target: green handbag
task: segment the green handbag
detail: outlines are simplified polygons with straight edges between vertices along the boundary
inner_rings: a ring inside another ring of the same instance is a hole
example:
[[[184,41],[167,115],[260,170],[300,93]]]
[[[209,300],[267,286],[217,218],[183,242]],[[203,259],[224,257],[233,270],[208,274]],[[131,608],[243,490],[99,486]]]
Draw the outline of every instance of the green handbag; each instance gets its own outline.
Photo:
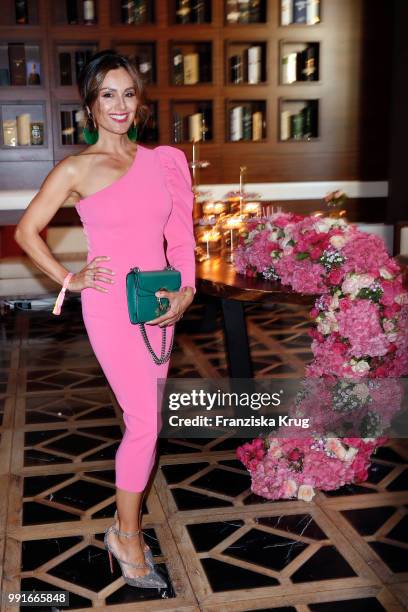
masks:
[[[181,284],[181,276],[180,272],[170,265],[161,270],[157,270],[141,271],[139,267],[135,267],[131,268],[126,277],[126,287],[128,310],[131,323],[139,325],[144,341],[156,365],[160,365],[168,361],[172,350],[174,335],[173,331],[172,339],[167,354],[165,354],[166,344],[166,327],[162,327],[162,338],[161,353],[160,358],[156,355],[148,339],[144,323],[165,314],[170,306],[170,301],[166,298],[155,297],[155,293],[160,290],[175,291],[179,291]]]

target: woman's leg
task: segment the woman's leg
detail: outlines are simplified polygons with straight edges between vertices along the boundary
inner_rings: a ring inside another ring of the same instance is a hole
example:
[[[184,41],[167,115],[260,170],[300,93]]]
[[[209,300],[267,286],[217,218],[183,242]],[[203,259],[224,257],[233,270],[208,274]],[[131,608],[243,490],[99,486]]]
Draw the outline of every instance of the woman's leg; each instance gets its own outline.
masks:
[[[144,492],[132,492],[116,488],[116,501],[118,512],[118,517],[117,526],[120,531],[128,533],[134,533],[141,529],[141,511],[143,495]],[[108,536],[109,541],[117,552],[119,558],[127,562],[139,564],[145,562],[145,558],[143,548],[143,541],[141,532],[135,537],[128,538],[118,535],[111,531]],[[145,568],[136,568],[129,566],[125,566],[125,571],[128,577],[144,576],[151,571],[147,564]]]
[[[126,428],[122,441],[118,448],[115,459],[118,516],[120,522],[119,529],[124,532],[134,533],[141,528],[141,501],[155,463],[159,416],[158,379],[166,379],[170,362],[157,366],[153,361],[144,343],[138,328],[130,324],[128,317],[115,315],[114,319],[110,319],[110,310],[102,315],[84,315],[84,320],[92,347],[119,405],[123,411],[123,418]],[[108,535],[109,541],[121,559],[134,563],[144,563],[143,540],[142,534],[129,538],[118,536],[111,531]],[[149,326],[148,335],[156,354],[160,352],[162,330],[157,326]],[[126,567],[126,574],[131,577],[146,575],[151,569]]]

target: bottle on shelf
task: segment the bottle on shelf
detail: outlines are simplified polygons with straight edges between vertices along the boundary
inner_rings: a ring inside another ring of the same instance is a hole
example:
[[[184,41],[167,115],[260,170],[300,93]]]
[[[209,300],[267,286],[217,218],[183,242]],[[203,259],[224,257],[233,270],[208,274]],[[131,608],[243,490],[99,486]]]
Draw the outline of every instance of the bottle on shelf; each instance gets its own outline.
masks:
[[[59,63],[60,85],[63,86],[68,86],[72,85],[72,66],[71,53],[67,52],[59,52]]]
[[[26,86],[26,65],[25,50],[24,43],[10,43],[8,46],[9,61],[10,73],[10,81],[11,85],[18,86]]]
[[[35,62],[31,62],[31,70],[28,75],[28,85],[40,85],[40,75],[38,71],[37,72],[37,67]]]
[[[67,23],[70,25],[76,25],[79,23],[78,14],[78,9],[77,0],[66,0],[66,7]]]
[[[142,24],[147,22],[148,11],[147,10],[147,0],[135,0],[134,9],[134,23],[137,24]]]
[[[184,60],[182,52],[180,48],[173,48],[173,85],[184,85],[184,67],[183,62]]]
[[[10,146],[17,147],[17,119],[4,119],[2,123],[3,133],[3,146]]]
[[[252,23],[259,23],[261,20],[261,0],[250,0],[249,3],[249,22]]]
[[[94,25],[96,21],[95,18],[95,5],[94,0],[83,0],[83,14],[84,24],[87,25]]]
[[[238,23],[240,19],[240,12],[239,1],[237,0],[227,0],[226,3],[226,20],[228,24],[231,24]]]
[[[191,0],[177,0],[176,5],[176,23],[181,24],[189,24],[192,20],[192,11]],[[198,4],[197,2],[194,4]]]
[[[192,0],[191,15],[191,22],[197,24],[206,23],[206,4],[205,0]]]
[[[28,0],[15,0],[15,20],[16,24],[24,25],[29,23]]]
[[[135,0],[122,0],[121,5],[121,22],[124,24],[135,24]]]
[[[173,115],[173,142],[175,143],[179,143],[183,142],[184,138],[184,131],[183,127],[184,125],[183,118],[181,114],[177,112],[176,111]]]
[[[243,82],[243,63],[241,55],[234,55],[230,57],[230,77],[231,83],[238,84]]]
[[[72,115],[70,111],[66,111],[62,110],[60,113],[61,121],[61,139],[62,145],[70,145],[74,144],[74,127]]]
[[[39,121],[33,121],[30,125],[30,130],[31,136],[30,141],[31,145],[40,146],[44,144],[44,126],[43,122]]]

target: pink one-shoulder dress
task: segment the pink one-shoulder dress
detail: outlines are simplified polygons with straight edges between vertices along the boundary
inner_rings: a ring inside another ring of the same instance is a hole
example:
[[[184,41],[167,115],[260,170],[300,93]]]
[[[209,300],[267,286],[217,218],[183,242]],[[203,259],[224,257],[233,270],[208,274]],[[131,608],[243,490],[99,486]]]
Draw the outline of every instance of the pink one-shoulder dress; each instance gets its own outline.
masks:
[[[126,429],[115,458],[116,487],[133,492],[143,491],[155,461],[158,421],[157,379],[167,377],[169,362],[158,366],[154,362],[144,343],[139,326],[131,324],[128,314],[125,279],[131,267],[138,266],[142,270],[162,269],[169,263],[181,272],[181,286],[195,287],[195,242],[192,217],[193,197],[190,172],[185,154],[175,147],[166,145],[149,148],[138,144],[135,158],[129,170],[112,184],[79,201],[76,205],[88,243],[87,262],[100,255],[110,256],[110,260],[102,260],[97,264],[116,271],[114,283],[96,282],[109,290],[105,293],[92,288],[82,289],[81,297],[83,319],[92,348],[123,412]],[[156,354],[160,354],[162,330],[158,325],[146,325],[147,335]],[[167,348],[174,332],[174,326],[167,326]],[[165,252],[163,237],[168,245]]]

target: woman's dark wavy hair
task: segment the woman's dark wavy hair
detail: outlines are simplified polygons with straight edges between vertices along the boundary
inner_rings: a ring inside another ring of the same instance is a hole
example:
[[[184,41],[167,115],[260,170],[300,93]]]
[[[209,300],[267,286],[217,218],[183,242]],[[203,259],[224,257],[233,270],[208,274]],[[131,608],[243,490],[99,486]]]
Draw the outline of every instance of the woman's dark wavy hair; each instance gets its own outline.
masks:
[[[126,69],[133,80],[138,102],[136,113],[136,121],[139,127],[143,128],[150,116],[150,110],[147,102],[144,84],[137,67],[132,59],[124,55],[118,53],[112,49],[107,49],[100,51],[92,56],[82,69],[77,80],[78,88],[82,103],[83,110],[87,118],[86,122],[86,126],[91,133],[95,129],[92,121],[86,110],[86,106],[92,109],[93,104],[97,98],[99,90],[108,71],[122,67]]]

